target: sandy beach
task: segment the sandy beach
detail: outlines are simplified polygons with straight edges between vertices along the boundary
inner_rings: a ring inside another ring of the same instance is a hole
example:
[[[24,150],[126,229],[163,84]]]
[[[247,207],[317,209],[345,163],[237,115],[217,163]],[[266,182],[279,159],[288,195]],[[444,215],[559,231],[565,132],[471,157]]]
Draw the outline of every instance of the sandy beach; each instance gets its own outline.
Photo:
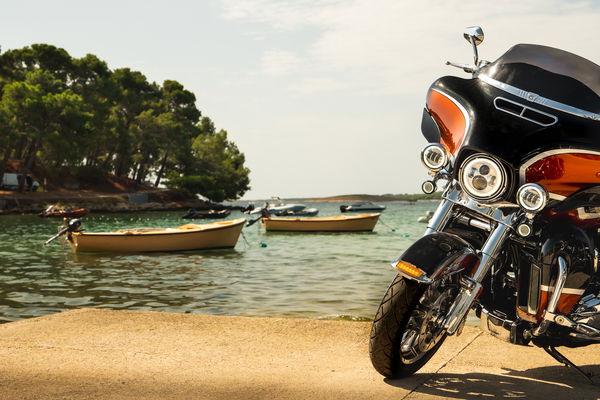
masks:
[[[600,386],[593,386],[574,372],[558,364],[539,348],[508,345],[472,327],[467,327],[460,337],[451,337],[420,373],[403,380],[385,380],[372,369],[368,355],[369,322],[212,316],[135,311],[116,311],[92,309],[81,309],[0,325],[0,399],[338,399],[480,399],[485,397],[535,399],[555,398],[600,399]],[[563,351],[587,371],[600,375],[600,353],[596,347]]]

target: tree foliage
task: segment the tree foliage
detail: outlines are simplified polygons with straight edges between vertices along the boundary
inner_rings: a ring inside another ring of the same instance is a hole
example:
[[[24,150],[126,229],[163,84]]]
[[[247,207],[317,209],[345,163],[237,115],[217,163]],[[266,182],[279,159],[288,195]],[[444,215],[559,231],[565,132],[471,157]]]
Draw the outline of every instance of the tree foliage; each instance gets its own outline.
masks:
[[[245,158],[234,143],[228,140],[226,131],[222,130],[216,133],[211,129],[201,133],[192,141],[192,162],[187,166],[189,173],[185,176],[177,176],[173,174],[169,178],[169,185],[196,193],[200,193],[212,200],[221,202],[226,199],[238,198],[244,194],[249,184],[249,170],[244,166]],[[203,118],[204,126],[213,126],[207,118]]]
[[[244,156],[233,142],[229,141],[225,130],[217,131],[211,119],[202,115],[196,104],[196,96],[177,81],[167,80],[161,85],[150,81],[140,72],[125,68],[111,70],[104,61],[91,54],[78,59],[72,57],[63,49],[47,44],[36,44],[20,49],[6,51],[0,55],[0,164],[0,178],[9,160],[16,161],[25,172],[49,173],[60,168],[94,170],[94,176],[111,173],[133,179],[139,183],[151,180],[156,187],[168,176],[167,185],[200,194],[214,201],[240,198],[249,188],[249,171],[244,165]]]

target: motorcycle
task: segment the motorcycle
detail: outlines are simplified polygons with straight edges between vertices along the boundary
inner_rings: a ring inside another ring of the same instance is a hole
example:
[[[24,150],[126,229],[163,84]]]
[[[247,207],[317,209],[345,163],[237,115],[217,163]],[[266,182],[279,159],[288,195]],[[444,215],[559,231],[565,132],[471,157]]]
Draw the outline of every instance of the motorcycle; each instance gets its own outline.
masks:
[[[468,27],[463,33],[474,52],[474,64],[446,62],[471,74],[470,78],[446,76],[435,81],[428,90],[420,129],[429,143],[421,153],[421,160],[432,177],[421,185],[424,193],[432,193],[443,188],[442,200],[428,224],[425,234],[407,249],[392,265],[397,274],[387,290],[374,318],[370,340],[370,358],[375,369],[384,376],[398,378],[413,374],[426,364],[448,336],[460,334],[470,310],[474,310],[484,331],[513,344],[538,346],[564,365],[572,367],[591,381],[590,376],[557,351],[556,346],[579,347],[600,343],[600,274],[598,270],[600,214],[600,66],[574,54],[554,48],[530,44],[516,44],[494,62],[479,59],[478,46],[485,39],[481,27]]]

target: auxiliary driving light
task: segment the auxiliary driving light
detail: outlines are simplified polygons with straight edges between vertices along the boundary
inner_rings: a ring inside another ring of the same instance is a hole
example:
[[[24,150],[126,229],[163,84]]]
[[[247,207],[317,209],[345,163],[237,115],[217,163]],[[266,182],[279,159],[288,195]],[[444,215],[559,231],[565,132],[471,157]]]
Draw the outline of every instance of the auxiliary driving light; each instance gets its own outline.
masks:
[[[424,182],[423,183],[421,187],[423,193],[427,194],[431,194],[435,192],[437,188],[435,182],[429,180]]]
[[[545,208],[548,200],[548,195],[546,191],[543,187],[538,184],[532,183],[527,183],[519,188],[517,192],[517,202],[521,208],[522,208],[526,211],[535,213],[540,211]]]
[[[448,156],[445,149],[439,144],[435,143],[426,146],[423,150],[421,154],[421,160],[424,165],[430,170],[435,172],[439,171],[445,167],[448,162]]]

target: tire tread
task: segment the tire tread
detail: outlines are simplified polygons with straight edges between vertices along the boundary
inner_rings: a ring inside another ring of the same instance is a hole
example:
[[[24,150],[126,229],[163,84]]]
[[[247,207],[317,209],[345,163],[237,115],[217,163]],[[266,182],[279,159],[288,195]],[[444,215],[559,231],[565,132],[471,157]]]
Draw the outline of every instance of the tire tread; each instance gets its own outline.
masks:
[[[370,336],[369,351],[372,364],[379,373],[386,377],[399,377],[411,375],[425,363],[418,365],[408,365],[402,364],[399,358],[399,348],[400,336],[411,312],[421,296],[423,289],[417,282],[407,280],[397,275],[391,283],[386,292],[377,311],[372,327]]]

